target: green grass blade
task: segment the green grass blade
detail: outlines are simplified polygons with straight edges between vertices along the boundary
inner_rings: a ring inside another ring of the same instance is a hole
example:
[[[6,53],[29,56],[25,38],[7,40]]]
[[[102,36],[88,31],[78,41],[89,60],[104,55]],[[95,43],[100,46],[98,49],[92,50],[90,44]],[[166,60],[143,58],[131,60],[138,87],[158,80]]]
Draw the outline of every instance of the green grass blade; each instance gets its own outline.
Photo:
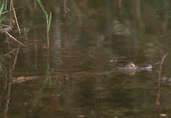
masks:
[[[52,21],[52,13],[51,11],[48,18],[48,22],[47,27],[49,33],[50,29]]]
[[[4,10],[5,6],[6,5],[2,3],[0,7],[0,16],[1,16]]]
[[[47,16],[48,15],[46,10],[45,9],[43,5],[42,0],[36,0],[36,1],[40,7],[43,12],[45,16],[46,18]]]

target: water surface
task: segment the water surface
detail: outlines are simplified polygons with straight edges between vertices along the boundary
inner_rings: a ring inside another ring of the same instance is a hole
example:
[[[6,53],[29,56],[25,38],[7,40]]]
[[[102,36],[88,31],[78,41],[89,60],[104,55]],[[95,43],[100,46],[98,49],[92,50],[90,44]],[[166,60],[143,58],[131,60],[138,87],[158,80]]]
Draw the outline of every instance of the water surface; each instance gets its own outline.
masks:
[[[64,2],[59,0],[52,0],[49,2],[44,1],[45,7],[48,11],[52,11],[53,17],[52,26],[50,32],[50,49],[47,48],[46,37],[46,27],[44,18],[41,11],[38,6],[30,1],[25,0],[21,1],[16,1],[16,11],[21,28],[23,34],[19,35],[16,31],[12,32],[16,37],[26,45],[25,47],[20,47],[14,42],[7,43],[4,34],[1,35],[2,39],[0,46],[0,71],[2,76],[0,76],[0,117],[5,118],[97,118],[156,118],[159,114],[171,116],[170,82],[162,82],[160,88],[160,94],[161,94],[159,110],[156,104],[158,92],[158,73],[161,60],[164,54],[168,54],[162,66],[162,77],[171,77],[170,46],[170,8],[171,4],[169,0],[162,1],[156,0],[147,1],[137,0],[128,1],[116,0],[115,1],[109,0],[94,0],[70,1],[66,2],[64,7]],[[146,71],[129,73],[124,73],[117,70],[117,67],[124,66],[132,61],[139,66],[144,66],[148,64],[152,64],[154,69],[150,72]]]

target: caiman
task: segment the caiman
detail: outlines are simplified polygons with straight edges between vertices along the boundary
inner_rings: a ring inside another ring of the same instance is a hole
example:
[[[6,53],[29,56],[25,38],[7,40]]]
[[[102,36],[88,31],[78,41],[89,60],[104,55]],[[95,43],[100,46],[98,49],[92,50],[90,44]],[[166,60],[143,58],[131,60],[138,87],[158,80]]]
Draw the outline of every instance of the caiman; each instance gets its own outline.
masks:
[[[131,73],[135,74],[136,72],[147,71],[152,71],[152,67],[153,68],[151,64],[141,67],[140,67],[136,65],[132,62],[131,62],[125,66],[116,68],[121,72],[127,73]]]

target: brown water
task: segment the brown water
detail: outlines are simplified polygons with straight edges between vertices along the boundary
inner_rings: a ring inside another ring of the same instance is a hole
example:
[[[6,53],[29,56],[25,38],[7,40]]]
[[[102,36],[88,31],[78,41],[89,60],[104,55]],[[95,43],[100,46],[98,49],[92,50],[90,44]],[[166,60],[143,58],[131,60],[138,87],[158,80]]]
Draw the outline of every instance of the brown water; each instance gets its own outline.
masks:
[[[171,31],[170,16],[171,4],[169,0],[162,1],[158,0],[143,1],[139,0],[126,1],[118,0],[93,0],[69,1],[64,5],[63,0],[52,0],[46,4],[45,8],[53,13],[52,27],[50,31],[50,49],[47,49],[46,40],[46,26],[44,18],[38,6],[30,1],[25,0],[21,1],[16,1],[16,11],[22,32],[19,36],[16,30],[11,33],[26,45],[25,47],[19,47],[17,43],[11,41],[7,42],[4,34],[1,34],[0,53],[1,54],[0,61],[0,117],[5,118],[156,118],[160,115],[164,115],[171,116],[171,87],[169,82],[162,82],[160,88],[160,93],[158,91],[158,74],[160,62],[164,54],[168,54],[162,66],[162,77],[171,77],[170,45],[171,43],[170,35]],[[117,67],[124,66],[130,62],[133,62],[139,66],[143,66],[147,64],[153,64],[153,69],[151,72],[145,71],[134,73],[124,73],[117,70]],[[160,96],[160,106],[155,105],[158,93]]]

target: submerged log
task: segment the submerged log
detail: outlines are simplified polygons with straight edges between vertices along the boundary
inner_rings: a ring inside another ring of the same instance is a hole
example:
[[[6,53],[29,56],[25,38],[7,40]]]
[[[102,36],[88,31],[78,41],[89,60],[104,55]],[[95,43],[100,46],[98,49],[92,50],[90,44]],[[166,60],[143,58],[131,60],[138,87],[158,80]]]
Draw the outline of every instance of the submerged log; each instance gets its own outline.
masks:
[[[40,78],[40,76],[21,76],[19,77],[13,78],[12,82],[13,84],[16,83],[21,83],[32,80]]]
[[[13,84],[17,83],[21,83],[33,80],[40,79],[45,79],[46,77],[54,79],[63,79],[68,80],[70,78],[86,77],[89,76],[93,77],[93,76],[95,77],[100,76],[113,74],[111,73],[115,72],[115,70],[111,70],[109,71],[96,72],[88,71],[72,72],[68,73],[60,72],[54,73],[56,74],[51,74],[47,76],[48,75],[37,75],[33,76],[35,75],[29,76],[22,76],[14,77],[12,81]]]

